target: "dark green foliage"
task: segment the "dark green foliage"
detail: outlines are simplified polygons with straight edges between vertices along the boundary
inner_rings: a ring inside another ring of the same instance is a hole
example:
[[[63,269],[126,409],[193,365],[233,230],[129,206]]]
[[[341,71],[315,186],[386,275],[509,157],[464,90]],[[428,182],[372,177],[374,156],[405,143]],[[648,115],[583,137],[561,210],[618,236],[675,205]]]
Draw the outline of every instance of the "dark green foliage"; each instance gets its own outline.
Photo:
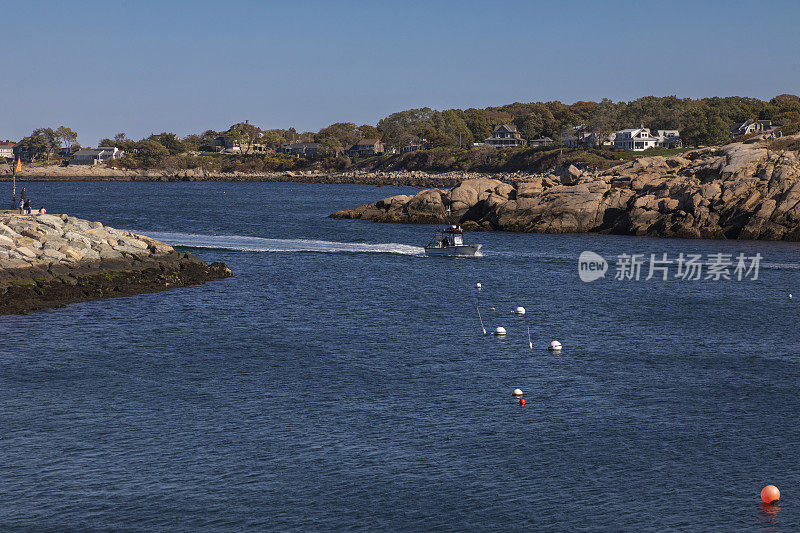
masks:
[[[168,150],[170,156],[182,153],[186,151],[186,149],[180,138],[176,134],[163,132],[163,133],[156,135],[151,135],[147,140],[155,141],[159,143]]]
[[[49,128],[38,128],[32,132],[30,136],[23,138],[18,144],[18,148],[25,152],[30,160],[49,160],[53,155],[57,153],[61,145],[61,138],[55,129]]]

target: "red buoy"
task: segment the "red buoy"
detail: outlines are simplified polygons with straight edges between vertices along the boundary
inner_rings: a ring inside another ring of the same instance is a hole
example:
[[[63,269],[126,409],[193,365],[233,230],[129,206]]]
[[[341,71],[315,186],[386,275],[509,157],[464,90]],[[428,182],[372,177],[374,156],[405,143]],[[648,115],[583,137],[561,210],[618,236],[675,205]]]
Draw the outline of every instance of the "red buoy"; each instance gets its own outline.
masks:
[[[780,491],[776,486],[772,485],[766,485],[762,490],[760,495],[763,502],[769,504],[780,499]]]
[[[525,406],[526,402],[527,401],[523,398],[520,398],[519,402],[520,406]]]

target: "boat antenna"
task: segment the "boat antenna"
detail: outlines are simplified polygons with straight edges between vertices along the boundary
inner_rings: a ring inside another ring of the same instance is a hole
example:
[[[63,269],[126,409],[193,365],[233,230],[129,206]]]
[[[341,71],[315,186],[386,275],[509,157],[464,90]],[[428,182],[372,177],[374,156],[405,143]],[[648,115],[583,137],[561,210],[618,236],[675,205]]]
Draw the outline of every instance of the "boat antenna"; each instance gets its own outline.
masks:
[[[482,321],[482,318],[480,312],[479,307],[476,303],[476,309],[478,313],[479,318],[483,332],[483,335],[487,335],[485,334],[487,333],[484,325]]]

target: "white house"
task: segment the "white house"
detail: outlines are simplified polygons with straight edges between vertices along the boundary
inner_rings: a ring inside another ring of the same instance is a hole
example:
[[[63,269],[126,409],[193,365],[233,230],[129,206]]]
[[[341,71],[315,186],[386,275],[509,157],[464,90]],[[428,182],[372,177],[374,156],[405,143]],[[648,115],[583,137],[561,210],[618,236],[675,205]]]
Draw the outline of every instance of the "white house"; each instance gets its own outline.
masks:
[[[616,132],[614,139],[614,148],[622,150],[641,151],[658,146],[658,138],[652,135],[648,128],[630,128]]]
[[[80,150],[75,153],[70,161],[70,164],[75,164],[94,165],[98,163],[120,158],[124,155],[123,151],[116,147],[100,147],[96,149],[88,149]]]
[[[14,150],[15,143],[8,141],[0,142],[0,158],[9,158],[9,159],[14,157],[13,148]]]

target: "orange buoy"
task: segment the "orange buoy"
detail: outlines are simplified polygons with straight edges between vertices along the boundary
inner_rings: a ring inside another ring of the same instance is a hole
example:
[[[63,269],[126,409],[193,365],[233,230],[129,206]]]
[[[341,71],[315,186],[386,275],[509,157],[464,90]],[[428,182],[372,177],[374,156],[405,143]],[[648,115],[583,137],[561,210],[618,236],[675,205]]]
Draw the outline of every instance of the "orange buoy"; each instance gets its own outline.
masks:
[[[520,398],[519,402],[520,406],[525,406],[526,402],[527,401],[523,398]]]
[[[769,504],[780,499],[780,491],[776,486],[772,485],[766,485],[762,490],[760,495],[763,502]]]

